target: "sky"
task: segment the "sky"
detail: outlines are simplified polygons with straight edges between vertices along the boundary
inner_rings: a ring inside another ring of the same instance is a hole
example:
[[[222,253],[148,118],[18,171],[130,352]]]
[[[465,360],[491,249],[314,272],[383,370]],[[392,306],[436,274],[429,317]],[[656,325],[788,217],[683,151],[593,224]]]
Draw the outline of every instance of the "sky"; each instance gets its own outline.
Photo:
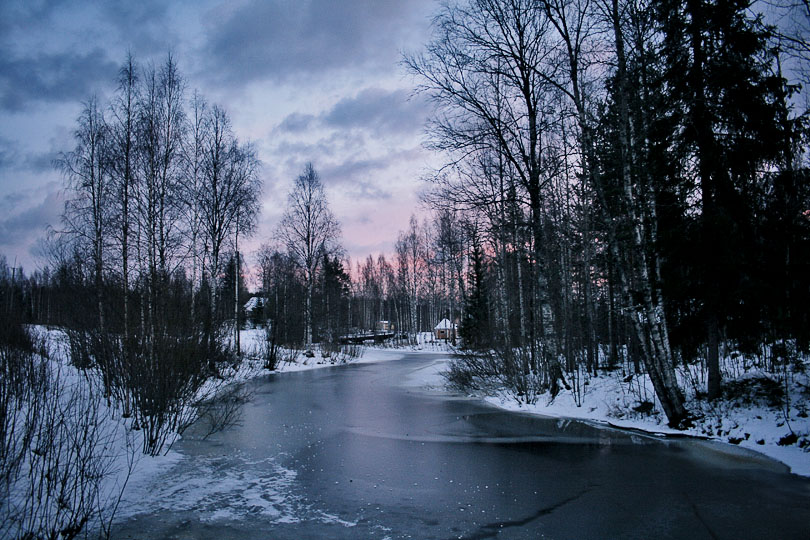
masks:
[[[187,94],[196,89],[229,112],[236,136],[255,145],[262,165],[262,209],[256,233],[245,246],[248,255],[262,243],[272,240],[292,182],[311,161],[326,187],[332,209],[342,225],[342,244],[353,261],[378,253],[391,253],[399,230],[406,229],[411,212],[419,212],[418,194],[424,185],[419,180],[437,159],[422,147],[424,124],[431,108],[424,97],[412,95],[415,82],[400,63],[403,52],[417,52],[428,41],[436,0],[245,0],[132,1],[2,0],[0,4],[0,254],[30,272],[47,264],[36,249],[48,226],[58,229],[65,199],[62,176],[51,164],[58,154],[73,148],[72,134],[84,100],[95,94],[103,100],[113,92],[117,73],[129,50],[140,65],[160,64],[171,51],[186,79]]]

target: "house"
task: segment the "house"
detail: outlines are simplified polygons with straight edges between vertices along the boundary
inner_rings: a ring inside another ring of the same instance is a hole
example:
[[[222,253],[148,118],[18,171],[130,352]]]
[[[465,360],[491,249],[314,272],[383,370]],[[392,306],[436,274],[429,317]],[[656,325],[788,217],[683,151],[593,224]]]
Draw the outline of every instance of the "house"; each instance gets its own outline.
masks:
[[[436,339],[451,340],[455,340],[457,336],[458,325],[449,321],[449,320],[445,318],[434,328],[434,334]]]
[[[244,304],[244,309],[247,315],[250,316],[255,312],[253,311],[259,310],[265,306],[266,299],[258,296],[253,296]]]
[[[264,325],[263,316],[263,309],[268,299],[257,296],[252,296],[244,305],[245,318],[252,325]]]
[[[376,332],[381,332],[385,333],[390,332],[394,330],[394,326],[391,321],[385,320],[381,320],[376,322]]]

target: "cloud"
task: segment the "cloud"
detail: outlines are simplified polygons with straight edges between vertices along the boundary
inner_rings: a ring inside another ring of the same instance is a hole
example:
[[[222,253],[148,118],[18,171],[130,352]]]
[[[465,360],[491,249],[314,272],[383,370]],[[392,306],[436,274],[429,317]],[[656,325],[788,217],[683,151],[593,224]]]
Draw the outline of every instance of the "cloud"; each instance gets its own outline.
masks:
[[[34,206],[0,221],[0,251],[10,254],[27,254],[37,239],[45,234],[47,225],[58,225],[64,205],[63,194],[57,190],[48,192],[43,200]],[[19,201],[19,195],[12,194],[3,198],[2,202],[3,206]]]
[[[4,36],[10,35],[12,31],[29,29],[44,22],[49,22],[51,14],[61,5],[65,4],[64,0],[52,0],[54,1],[0,2],[0,34]]]
[[[329,129],[345,136],[348,130],[362,130],[375,139],[388,135],[417,135],[424,126],[430,105],[420,96],[411,97],[408,91],[401,89],[391,91],[375,87],[362,90],[354,96],[341,99],[330,108],[318,115],[296,112],[287,115],[271,132],[271,137],[287,134],[295,135],[315,131],[319,129]]]
[[[59,53],[43,53],[29,57],[14,57],[0,55],[0,108],[15,112],[26,110],[33,102],[70,102],[88,98],[93,92],[99,90],[99,81],[113,83],[118,65],[108,59],[104,50],[98,47],[87,53],[77,54],[65,52]]]
[[[30,153],[26,155],[23,161],[23,165],[24,169],[35,172],[43,173],[55,170],[54,163],[60,155],[55,151],[48,151],[50,152]]]
[[[0,136],[0,172],[13,170],[20,171],[27,171],[37,173],[42,173],[54,170],[53,162],[58,156],[58,152],[54,150],[42,152],[23,152],[18,142]]]
[[[212,11],[208,27],[208,41],[204,48],[204,55],[209,61],[206,72],[212,78],[233,83],[245,83],[257,80],[285,81],[296,74],[321,75],[346,68],[361,67],[392,68],[399,58],[400,45],[406,40],[415,22],[421,23],[429,1],[373,0],[360,0],[353,2],[337,2],[333,0],[301,0],[296,2],[256,0],[249,1],[228,13]]]
[[[387,153],[373,158],[355,159],[346,159],[340,162],[325,165],[318,171],[326,187],[334,187],[354,199],[373,200],[371,201],[391,200],[393,196],[391,184],[394,178],[398,178],[403,165],[413,162],[419,154],[419,149],[411,148]]]
[[[165,54],[171,47],[177,39],[169,22],[168,7],[170,3],[163,0],[139,0],[137,1],[111,2],[104,2],[100,4],[101,15],[114,30],[116,36],[120,36],[131,49],[140,55]]]
[[[14,167],[18,161],[18,146],[16,142],[0,136],[0,171]]]
[[[388,168],[391,164],[390,155],[376,159],[347,160],[333,165],[323,167],[319,173],[326,186],[339,186],[342,191],[347,191],[354,197],[365,199],[388,199],[392,196],[390,192],[381,187],[382,171]]]
[[[313,123],[316,117],[310,114],[304,114],[295,112],[285,117],[279,125],[277,130],[287,133],[299,133],[308,129]]]
[[[0,41],[4,41],[9,48],[20,45],[17,50],[23,50],[32,40],[42,46],[42,41],[48,44],[79,49],[89,40],[97,41],[100,36],[107,44],[114,43],[122,44],[140,53],[166,52],[167,39],[172,40],[169,12],[169,3],[164,0],[140,0],[136,2],[87,2],[79,0],[32,0],[0,2]]]
[[[292,140],[281,138],[267,149],[272,161],[282,163],[287,169],[286,173],[294,173],[296,177],[302,171],[305,164],[312,161],[318,170],[319,164],[328,160],[347,159],[359,149],[365,148],[367,142],[362,133],[334,132],[325,136],[312,138],[312,142]]]
[[[345,98],[336,103],[332,109],[323,115],[322,120],[326,125],[337,128],[350,128],[361,127],[370,129],[375,132],[398,133],[416,133],[423,127],[427,112],[427,104],[422,97],[410,98],[408,92],[404,90],[389,91],[378,88],[367,88],[351,98]]]

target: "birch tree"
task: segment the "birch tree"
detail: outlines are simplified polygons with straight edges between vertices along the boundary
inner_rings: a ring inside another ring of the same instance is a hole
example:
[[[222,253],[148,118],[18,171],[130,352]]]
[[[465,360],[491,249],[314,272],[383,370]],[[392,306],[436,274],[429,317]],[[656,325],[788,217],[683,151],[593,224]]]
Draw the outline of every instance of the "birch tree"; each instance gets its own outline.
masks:
[[[534,0],[475,0],[445,5],[435,21],[437,34],[423,54],[406,57],[405,63],[421,80],[420,90],[429,95],[440,107],[440,112],[429,126],[432,147],[447,153],[452,161],[459,162],[487,152],[501,160],[499,170],[509,169],[528,200],[531,237],[530,267],[532,289],[528,299],[532,309],[526,310],[530,364],[528,368],[536,371],[542,368],[556,392],[562,374],[557,363],[556,339],[544,333],[550,322],[544,319],[544,314],[552,315],[548,307],[548,278],[543,248],[545,168],[544,147],[549,128],[549,111],[555,87],[538,67],[552,65],[554,50],[548,45],[552,28]]]
[[[248,145],[241,145],[233,134],[229,118],[225,111],[218,106],[213,106],[207,116],[206,138],[202,148],[204,152],[201,183],[197,195],[198,213],[202,241],[208,252],[207,267],[211,298],[208,306],[207,321],[209,340],[213,329],[213,315],[216,311],[216,283],[223,269],[222,253],[230,239],[238,249],[238,233],[251,230],[258,210],[258,198],[261,188],[261,182],[258,176],[259,162],[252,147]]]
[[[57,163],[68,182],[70,196],[65,205],[63,220],[68,234],[76,238],[80,245],[88,249],[93,267],[98,323],[99,332],[104,332],[105,326],[104,303],[104,285],[103,281],[105,250],[109,242],[109,230],[110,216],[108,208],[111,202],[111,194],[112,184],[110,176],[108,154],[108,143],[109,131],[97,98],[93,97],[85,103],[78,121],[78,127],[74,133],[76,145],[73,150],[61,156]]]
[[[130,334],[130,305],[129,301],[130,277],[130,258],[132,227],[132,218],[131,213],[136,186],[136,130],[139,80],[134,59],[130,53],[119,72],[117,95],[111,107],[111,158],[110,163],[115,183],[116,235],[120,254],[123,304],[123,335],[126,342]]]
[[[312,164],[308,162],[303,173],[296,178],[294,185],[288,196],[287,207],[280,224],[279,235],[295,262],[303,272],[306,286],[305,325],[305,341],[307,352],[312,352],[312,301],[317,273],[325,255],[333,253],[338,247],[340,232],[340,226],[330,209],[323,185]]]

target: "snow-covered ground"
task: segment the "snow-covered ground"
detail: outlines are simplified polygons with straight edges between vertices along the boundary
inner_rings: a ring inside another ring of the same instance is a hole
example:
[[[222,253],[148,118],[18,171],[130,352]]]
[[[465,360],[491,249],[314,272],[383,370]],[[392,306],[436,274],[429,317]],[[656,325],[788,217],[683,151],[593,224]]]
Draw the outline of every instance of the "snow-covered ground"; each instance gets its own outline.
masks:
[[[796,474],[810,477],[810,453],[795,444],[782,446],[778,442],[791,433],[783,413],[758,404],[736,406],[727,402],[711,406],[703,402],[690,401],[687,405],[692,412],[699,412],[705,416],[696,420],[694,426],[682,431],[669,428],[663,415],[659,413],[646,415],[633,411],[634,402],[629,396],[625,383],[615,377],[596,377],[591,379],[585,391],[587,401],[578,407],[571,392],[564,391],[553,400],[547,395],[543,396],[534,404],[522,404],[506,394],[487,397],[487,401],[502,408],[550,416],[581,419],[603,423],[617,427],[637,429],[658,434],[685,434],[708,438],[730,444],[734,444],[754,450],[785,463]],[[810,421],[792,414],[790,425],[799,438],[807,438],[810,433]]]
[[[385,343],[380,345],[368,345],[356,348],[360,355],[355,358],[346,358],[344,362],[321,353],[317,343],[313,347],[314,357],[307,357],[300,352],[295,357],[295,362],[281,362],[277,369],[272,371],[277,373],[302,371],[330,367],[344,363],[369,363],[396,360],[402,358],[403,353],[451,353],[455,350],[452,345],[444,341],[434,339],[432,332],[422,332],[417,335],[415,344],[397,346]],[[227,379],[237,381],[249,379],[258,375],[270,373],[261,366],[260,353],[265,331],[259,329],[242,330],[240,334],[241,349],[245,357],[242,363],[236,371],[226,374]]]

